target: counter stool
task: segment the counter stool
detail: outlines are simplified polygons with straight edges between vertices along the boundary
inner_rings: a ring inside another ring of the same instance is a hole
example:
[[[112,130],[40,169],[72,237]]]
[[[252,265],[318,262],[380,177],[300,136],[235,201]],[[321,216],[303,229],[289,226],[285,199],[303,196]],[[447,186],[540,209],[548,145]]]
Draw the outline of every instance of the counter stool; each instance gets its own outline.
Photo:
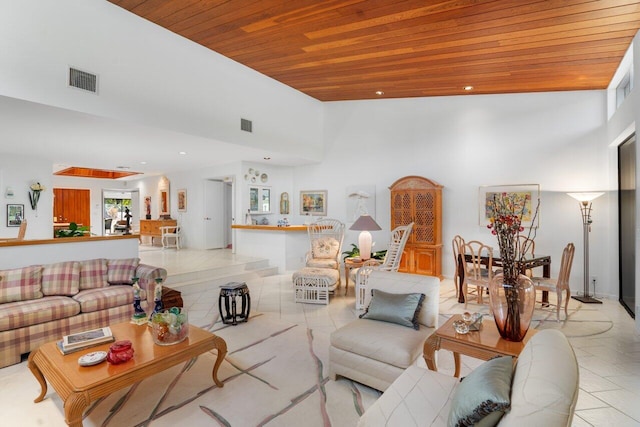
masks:
[[[321,268],[305,267],[300,270],[294,272],[292,277],[295,295],[294,293],[295,302],[299,302],[325,304],[329,304],[329,293],[334,291],[339,281],[339,271],[331,268]]]
[[[241,318],[240,322],[247,322],[250,314],[250,292],[245,282],[231,282],[220,286],[219,307],[220,315],[223,323],[228,324],[237,325],[238,321],[237,319]],[[237,297],[241,297],[241,309],[240,313],[237,312],[236,299]],[[223,300],[225,309],[223,312]]]

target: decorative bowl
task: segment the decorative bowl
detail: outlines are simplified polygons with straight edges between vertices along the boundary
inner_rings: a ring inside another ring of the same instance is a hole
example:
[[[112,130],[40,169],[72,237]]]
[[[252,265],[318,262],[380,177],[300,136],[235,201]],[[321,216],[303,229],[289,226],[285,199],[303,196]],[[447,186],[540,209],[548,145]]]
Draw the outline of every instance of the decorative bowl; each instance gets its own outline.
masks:
[[[179,343],[188,337],[189,327],[187,312],[185,308],[172,307],[171,309],[156,313],[152,316],[151,327],[152,336],[155,343],[159,345],[171,345]]]
[[[469,328],[468,323],[462,320],[458,320],[453,322],[453,327],[455,331],[459,334],[466,334],[469,332]]]

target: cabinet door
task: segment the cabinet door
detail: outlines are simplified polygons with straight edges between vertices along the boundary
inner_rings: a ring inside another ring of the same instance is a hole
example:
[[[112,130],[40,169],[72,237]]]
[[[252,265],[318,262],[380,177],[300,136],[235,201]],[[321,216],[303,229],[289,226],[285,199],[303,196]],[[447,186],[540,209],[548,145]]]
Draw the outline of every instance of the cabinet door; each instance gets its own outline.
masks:
[[[413,253],[414,271],[417,274],[436,276],[436,254],[434,249],[430,248],[418,248],[420,247],[414,249]]]
[[[398,271],[401,272],[411,273],[412,272],[413,260],[412,262],[413,255],[413,251],[409,248],[404,248],[402,256],[399,265]]]
[[[54,212],[57,222],[73,222],[90,227],[90,190],[78,189],[66,189],[54,188]]]
[[[437,227],[436,220],[436,202],[435,193],[431,191],[420,191],[414,193],[413,201],[414,209],[414,220],[415,222],[412,235],[413,239],[413,243],[419,243],[432,245],[437,243],[435,231]]]

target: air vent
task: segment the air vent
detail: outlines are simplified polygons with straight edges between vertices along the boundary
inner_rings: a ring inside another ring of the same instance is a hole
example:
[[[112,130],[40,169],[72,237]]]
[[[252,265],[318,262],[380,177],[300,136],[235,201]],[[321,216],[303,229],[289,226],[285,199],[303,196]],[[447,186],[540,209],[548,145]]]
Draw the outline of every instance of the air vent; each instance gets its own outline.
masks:
[[[244,131],[248,132],[252,132],[252,121],[245,119],[241,118],[241,130]]]
[[[73,68],[69,68],[69,86],[73,87],[87,91],[97,94],[97,75],[83,71]]]

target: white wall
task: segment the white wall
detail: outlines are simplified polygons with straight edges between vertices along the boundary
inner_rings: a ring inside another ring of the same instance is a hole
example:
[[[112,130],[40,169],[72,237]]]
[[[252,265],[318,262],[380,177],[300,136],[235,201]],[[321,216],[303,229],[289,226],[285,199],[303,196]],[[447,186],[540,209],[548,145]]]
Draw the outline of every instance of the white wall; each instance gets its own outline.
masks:
[[[536,240],[536,252],[552,255],[552,274],[557,275],[562,248],[569,242],[575,242],[579,254],[582,247],[582,226],[578,205],[564,192],[596,189],[609,191],[608,162],[609,149],[604,138],[606,122],[605,91],[574,92],[339,102],[325,104],[326,159],[320,165],[295,168],[293,177],[294,191],[293,205],[297,207],[299,190],[328,189],[328,216],[347,221],[345,187],[367,184],[376,186],[376,219],[385,231],[390,229],[389,186],[399,178],[408,175],[421,175],[443,184],[443,270],[445,276],[452,277],[453,269],[450,241],[458,233],[468,240],[477,239],[490,243],[495,240],[478,218],[478,188],[482,185],[495,185],[536,183],[541,185],[541,225]],[[594,203],[594,224],[591,236],[591,274],[599,277],[598,294],[617,295],[617,274],[609,260],[616,257],[618,247],[611,244],[607,227],[613,208],[607,195]],[[582,289],[582,258],[576,255],[572,272],[571,285],[575,292]],[[377,250],[387,246],[388,231],[373,232]],[[345,240],[345,247],[357,240],[357,233],[348,231]]]

